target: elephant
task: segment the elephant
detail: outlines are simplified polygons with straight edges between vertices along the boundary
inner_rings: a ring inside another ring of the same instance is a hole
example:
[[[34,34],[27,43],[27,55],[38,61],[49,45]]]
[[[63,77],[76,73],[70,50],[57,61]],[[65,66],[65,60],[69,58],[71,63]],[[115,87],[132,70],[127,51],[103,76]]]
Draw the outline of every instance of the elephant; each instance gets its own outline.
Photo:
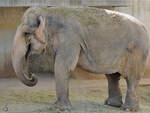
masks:
[[[53,62],[55,79],[56,87],[56,95],[57,99],[55,105],[61,110],[71,110],[71,105],[69,97],[69,76],[72,71],[77,67],[92,73],[99,74],[105,74],[108,81],[108,97],[105,102],[105,104],[110,106],[119,107],[123,110],[137,111],[140,109],[139,105],[139,101],[137,93],[140,79],[143,75],[147,59],[149,52],[149,36],[146,27],[137,19],[127,14],[122,13],[114,11],[104,9],[92,8],[63,8],[51,7],[53,8],[45,7],[32,7],[26,10],[17,29],[13,45],[12,52],[12,63],[16,74],[19,79],[26,85],[30,87],[35,86],[38,80],[34,73],[24,68],[29,59],[29,56],[34,53],[41,54],[45,52],[50,56]],[[127,89],[126,96],[124,104],[122,100],[122,95],[119,84],[119,81],[122,76],[127,84]]]

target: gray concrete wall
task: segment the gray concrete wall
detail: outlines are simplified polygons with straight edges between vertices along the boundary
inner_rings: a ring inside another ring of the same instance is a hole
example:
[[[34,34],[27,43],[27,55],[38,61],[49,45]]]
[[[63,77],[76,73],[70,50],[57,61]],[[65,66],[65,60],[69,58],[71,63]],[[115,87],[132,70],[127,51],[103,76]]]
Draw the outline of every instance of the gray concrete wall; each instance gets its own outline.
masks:
[[[10,51],[12,47],[13,37],[15,33],[16,28],[20,21],[20,19],[25,9],[26,8],[0,8],[0,76],[2,77],[6,77],[14,75],[13,69],[12,68],[10,55]]]
[[[83,6],[96,6],[94,5],[101,6],[122,6],[127,5],[127,4],[129,0],[0,0],[0,7],[9,7],[24,6],[63,6],[67,7],[78,6],[76,7]]]

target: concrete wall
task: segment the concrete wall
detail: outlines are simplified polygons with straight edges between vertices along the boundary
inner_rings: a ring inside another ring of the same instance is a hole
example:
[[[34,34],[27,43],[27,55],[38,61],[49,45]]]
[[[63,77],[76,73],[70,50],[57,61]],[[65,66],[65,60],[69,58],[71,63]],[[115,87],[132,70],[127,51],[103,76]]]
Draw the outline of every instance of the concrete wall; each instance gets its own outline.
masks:
[[[0,76],[10,76],[14,75],[14,74],[11,63],[10,55],[10,51],[12,47],[13,37],[15,33],[16,28],[20,21],[20,19],[23,13],[26,8],[0,8]]]
[[[12,6],[10,7],[23,6],[63,6],[68,7],[72,6],[70,7],[74,6],[77,7],[82,6],[86,7],[84,6],[123,6],[127,5],[127,4],[129,0],[0,0],[0,6],[3,7],[8,7]]]
[[[12,47],[13,38],[16,30],[17,25],[20,23],[20,19],[27,7],[5,7],[1,7],[0,10],[0,76],[5,76],[3,77],[11,76],[15,75],[12,68],[10,56],[10,51]],[[132,0],[128,1],[129,7],[123,7],[105,6],[104,4],[106,0],[101,0],[101,3],[103,3],[103,7],[99,5],[95,6],[100,8],[100,7],[104,8],[113,9],[117,11],[124,12],[132,15],[136,17],[145,23],[150,33],[150,21],[149,23],[150,17],[149,13],[150,11],[150,1],[148,0]],[[51,70],[53,68],[46,57],[44,56],[38,56],[35,61],[32,65],[36,65],[36,66],[31,66],[33,71],[47,72]],[[147,76],[150,72],[150,59],[146,70],[146,71]],[[70,0],[71,2],[71,4],[73,4],[77,5],[77,3],[74,3],[74,0]],[[81,2],[85,4],[88,3],[90,4],[90,1],[88,2],[84,2],[84,0]],[[82,4],[79,2],[82,0],[79,0],[78,4]],[[37,65],[39,63],[43,65]],[[76,72],[80,72],[78,69]],[[86,73],[86,75],[91,75],[87,73]],[[84,73],[85,75],[85,72],[81,72]],[[110,3],[113,4],[113,3],[114,2]],[[43,59],[45,60],[40,60]],[[81,73],[80,75],[82,75]]]

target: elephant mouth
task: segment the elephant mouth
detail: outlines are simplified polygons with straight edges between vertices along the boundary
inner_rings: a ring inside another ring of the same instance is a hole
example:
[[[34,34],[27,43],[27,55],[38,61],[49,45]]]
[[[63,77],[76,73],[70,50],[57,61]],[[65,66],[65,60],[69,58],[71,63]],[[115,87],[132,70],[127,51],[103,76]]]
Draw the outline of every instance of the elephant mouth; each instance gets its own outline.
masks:
[[[31,42],[30,44],[28,44],[27,48],[28,48],[26,53],[25,56],[26,61],[27,60],[31,52],[31,45],[32,47]]]

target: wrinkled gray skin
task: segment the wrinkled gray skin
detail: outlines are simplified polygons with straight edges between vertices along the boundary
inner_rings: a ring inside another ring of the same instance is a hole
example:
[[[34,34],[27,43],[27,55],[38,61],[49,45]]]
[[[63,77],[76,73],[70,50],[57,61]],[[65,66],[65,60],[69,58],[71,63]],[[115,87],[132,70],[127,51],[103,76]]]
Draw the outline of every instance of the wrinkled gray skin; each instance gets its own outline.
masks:
[[[44,8],[36,7],[34,8],[29,8],[25,13],[23,17],[20,25],[17,30],[14,42],[12,53],[12,58],[13,66],[18,77],[25,85],[29,86],[33,86],[37,84],[37,79],[32,72],[26,71],[24,69],[24,64],[28,62],[28,56],[32,53],[37,53],[41,54],[43,50],[47,52],[53,56],[55,62],[54,64],[54,69],[56,85],[56,94],[57,98],[56,105],[62,110],[69,110],[71,106],[69,99],[69,91],[68,80],[70,72],[74,70],[77,66],[83,69],[94,73],[105,74],[108,80],[108,92],[109,96],[105,102],[108,105],[117,107],[121,107],[121,109],[135,111],[139,110],[139,106],[137,94],[138,85],[142,74],[143,74],[146,61],[148,55],[149,47],[149,43],[148,34],[143,24],[134,18],[128,15],[112,11],[92,8],[83,9],[83,8],[76,9],[70,8]],[[127,90],[126,97],[124,105],[122,101],[122,96],[119,85],[120,76],[124,77],[127,83]]]

